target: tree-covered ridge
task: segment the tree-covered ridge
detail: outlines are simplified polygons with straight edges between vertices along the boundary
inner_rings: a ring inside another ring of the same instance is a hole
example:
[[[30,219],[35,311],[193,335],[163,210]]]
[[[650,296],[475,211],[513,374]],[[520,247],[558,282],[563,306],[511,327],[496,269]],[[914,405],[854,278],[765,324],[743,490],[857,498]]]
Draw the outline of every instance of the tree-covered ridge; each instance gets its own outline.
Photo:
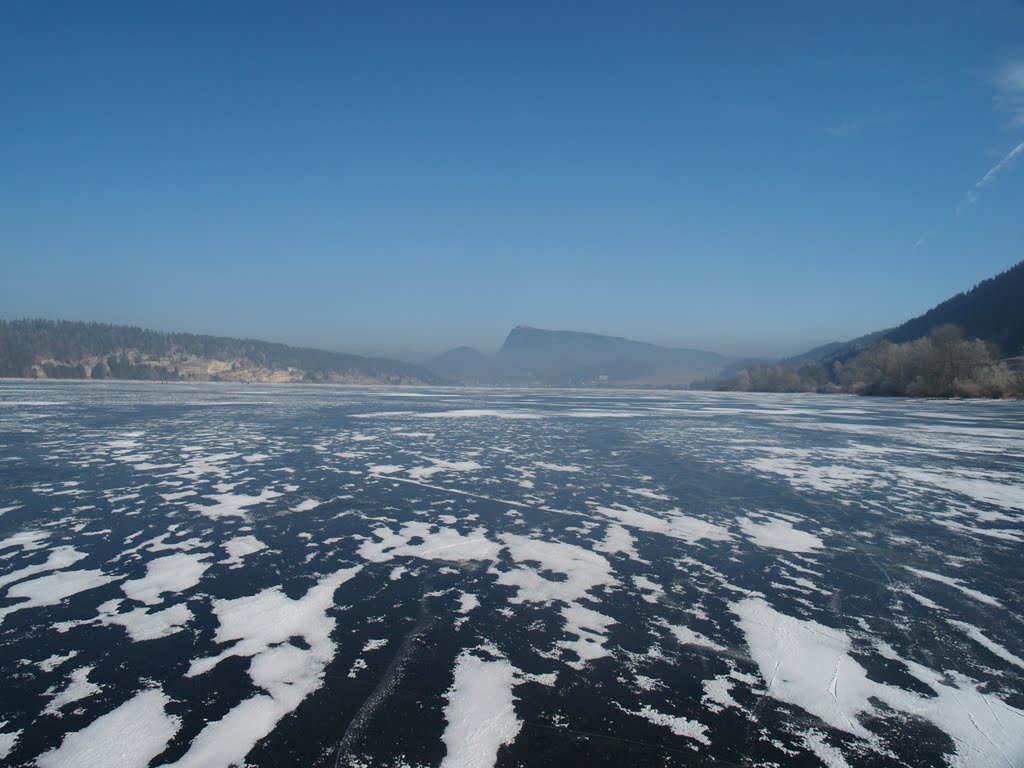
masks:
[[[1001,359],[998,347],[991,342],[967,339],[959,327],[948,324],[938,327],[925,337],[903,343],[883,340],[845,363],[835,360],[830,364],[815,361],[796,367],[783,364],[752,364],[728,379],[702,382],[700,388],[733,391],[789,392],[848,392],[867,395],[930,397],[963,397],[1024,398],[1024,366],[1021,359]]]
[[[920,316],[911,319],[896,327],[879,331],[845,342],[827,344],[782,361],[787,368],[799,368],[815,362],[830,366],[836,361],[846,363],[883,340],[898,343],[904,343],[925,337],[940,325],[951,324],[959,327],[968,338],[977,339],[997,345],[996,356],[1010,357],[1024,355],[1024,260],[998,275],[984,280],[968,291],[960,293],[940,303]]]
[[[156,380],[327,381],[347,382],[431,383],[437,380],[432,374],[404,362],[285,345],[271,342],[187,333],[172,333],[111,324],[31,319],[0,322],[0,377],[105,378]]]
[[[996,344],[1002,355],[1013,356],[1024,354],[1024,260],[1004,272],[983,281],[967,292],[960,293],[941,303],[922,315],[912,319],[885,333],[885,338],[891,342],[903,343],[924,337],[939,325],[952,324],[961,328],[967,337],[979,339]]]

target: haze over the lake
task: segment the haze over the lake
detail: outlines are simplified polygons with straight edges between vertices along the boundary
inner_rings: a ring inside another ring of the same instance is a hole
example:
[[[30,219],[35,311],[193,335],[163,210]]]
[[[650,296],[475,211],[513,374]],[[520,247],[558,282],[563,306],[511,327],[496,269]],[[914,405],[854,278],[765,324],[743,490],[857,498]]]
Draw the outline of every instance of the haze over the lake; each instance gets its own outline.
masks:
[[[583,330],[738,354],[785,354],[894,325],[1020,260],[1024,239],[1020,216],[1024,190],[1024,8],[1017,2],[982,3],[582,3],[209,4],[7,3],[0,10],[0,67],[4,73],[0,151],[0,318],[57,317],[268,339],[337,349],[417,356],[465,343],[493,351],[514,324]]]

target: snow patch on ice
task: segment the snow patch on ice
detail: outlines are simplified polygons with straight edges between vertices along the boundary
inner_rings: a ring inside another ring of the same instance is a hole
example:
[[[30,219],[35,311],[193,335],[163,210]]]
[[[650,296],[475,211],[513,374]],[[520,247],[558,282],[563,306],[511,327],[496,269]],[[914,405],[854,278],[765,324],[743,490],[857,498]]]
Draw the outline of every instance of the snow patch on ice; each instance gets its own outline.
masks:
[[[954,767],[987,766],[1004,768],[1014,762],[1007,756],[1024,757],[1024,712],[1011,707],[996,696],[980,692],[981,685],[955,672],[938,673],[912,661],[901,661],[909,673],[933,690],[934,696],[926,696],[868,679],[865,669],[850,656],[850,639],[844,632],[809,620],[800,620],[778,612],[761,598],[747,598],[729,606],[740,619],[739,625],[767,687],[767,695],[799,707],[836,729],[861,738],[874,748],[881,748],[878,737],[869,731],[860,720],[861,713],[883,714],[871,702],[876,699],[895,710],[928,720],[951,737],[956,751],[946,759]]]
[[[232,516],[246,518],[248,508],[257,505],[263,504],[278,497],[283,494],[272,490],[266,489],[257,495],[251,495],[226,493],[214,494],[204,498],[213,500],[215,504],[190,504],[189,509],[212,519]]]
[[[959,494],[975,500],[1012,510],[1024,511],[1024,483],[1001,483],[988,479],[949,472],[938,472],[908,467],[898,467],[893,469],[904,477],[912,480]]]
[[[193,741],[187,753],[173,765],[179,768],[224,768],[241,763],[258,741],[268,735],[285,715],[295,710],[306,697],[321,686],[326,667],[334,657],[335,646],[330,637],[337,621],[326,613],[334,604],[334,592],[361,571],[360,565],[323,578],[301,598],[292,600],[277,585],[248,597],[214,601],[213,609],[220,623],[214,639],[219,644],[234,643],[218,655],[194,660],[185,676],[192,677],[208,672],[223,660],[233,656],[250,657],[249,675],[255,685],[265,691],[242,701],[219,720],[208,723]],[[292,637],[302,637],[308,647],[300,648],[290,642]]]
[[[703,681],[704,693],[701,700],[702,704],[712,712],[717,714],[727,708],[741,708],[732,696],[732,677],[727,674],[717,676],[712,679]]]
[[[180,719],[164,711],[170,700],[161,690],[151,689],[140,692],[120,706],[93,721],[88,727],[65,736],[60,746],[39,756],[35,763],[41,768],[108,768],[115,765],[119,768],[146,768],[153,759],[164,750],[180,728]]]
[[[11,572],[0,577],[0,588],[8,584],[19,581],[44,572],[64,569],[85,558],[86,555],[69,546],[59,546],[50,551],[46,561],[42,563],[28,566]]]
[[[7,758],[13,750],[23,730],[4,731],[0,730],[0,760]],[[0,729],[7,727],[7,721],[0,721]]]
[[[379,541],[366,540],[359,547],[358,554],[365,559],[374,562],[387,562],[398,556],[416,557],[421,559],[460,562],[479,560],[492,561],[500,550],[499,545],[487,538],[485,529],[479,527],[469,535],[464,535],[453,529],[441,527],[418,521],[414,521],[405,524],[397,534],[384,525],[372,531]],[[422,539],[421,543],[409,543],[414,539]]]
[[[727,530],[710,522],[687,516],[677,509],[668,510],[661,516],[656,516],[621,505],[611,507],[595,506],[597,512],[626,526],[682,540],[692,544],[704,539],[715,541],[732,540],[732,536]]]
[[[55,654],[37,663],[40,670],[46,673],[50,673],[58,667],[78,654],[78,650],[71,650],[68,654],[64,655]]]
[[[229,557],[219,562],[233,568],[238,568],[242,567],[244,558],[249,555],[256,553],[267,548],[267,545],[255,537],[250,535],[233,538],[223,544],[223,548],[227,551]]]
[[[962,631],[966,634],[973,640],[1003,660],[1024,669],[1024,659],[1020,658],[1009,651],[1001,645],[993,641],[986,636],[976,627],[967,623],[955,620],[949,619],[949,623]]]
[[[370,474],[379,475],[384,475],[393,474],[404,470],[403,466],[390,464],[382,464],[378,465],[369,465],[367,470]]]
[[[49,534],[42,531],[23,531],[8,537],[0,541],[0,551],[12,547],[18,547],[26,551],[39,549],[43,547],[42,541],[48,538]]]
[[[159,611],[153,611],[140,607],[124,613],[119,613],[118,610],[123,600],[115,599],[99,605],[99,614],[95,621],[103,625],[114,625],[123,626],[133,642],[140,642],[167,637],[183,630],[194,617],[191,611],[185,604],[177,604]]]
[[[821,539],[810,533],[796,529],[789,521],[778,519],[771,519],[766,522],[760,522],[747,517],[739,520],[741,531],[757,546],[799,553],[806,553],[822,548],[824,544]]]
[[[562,647],[574,651],[580,658],[580,662],[570,664],[579,668],[583,662],[610,655],[604,647],[606,629],[615,621],[578,603],[583,599],[598,599],[589,592],[600,586],[611,586],[617,583],[608,560],[598,554],[571,544],[529,538],[512,534],[503,534],[501,538],[518,567],[498,574],[497,584],[517,587],[517,594],[510,599],[511,603],[537,602],[546,603],[558,601],[566,604],[561,611],[567,632],[578,637],[575,641],[558,643]],[[565,575],[565,580],[556,580],[543,577],[543,571]],[[541,564],[539,569],[529,566],[534,562]]]
[[[68,705],[101,692],[101,687],[91,682],[88,678],[94,667],[89,665],[73,670],[68,676],[68,682],[63,690],[57,691],[56,687],[52,687],[45,693],[53,697],[44,710],[44,714],[59,715],[62,708]]]
[[[584,468],[578,465],[572,464],[565,465],[541,461],[538,461],[533,464],[538,467],[549,471],[569,473],[578,473],[584,471]]]
[[[644,705],[639,711],[631,710],[618,705],[622,711],[642,718],[656,725],[668,728],[675,735],[692,739],[706,746],[711,746],[711,741],[706,735],[708,727],[697,721],[681,717],[669,715],[656,710],[648,705]]]
[[[626,555],[629,559],[643,563],[635,546],[636,541],[626,528],[616,523],[612,523],[607,526],[604,540],[594,546],[595,551],[611,554],[620,553]]]
[[[815,730],[810,730],[800,736],[804,746],[821,761],[826,768],[850,768],[841,751],[826,742],[824,734]]]
[[[681,645],[685,645],[701,647],[721,653],[728,651],[725,647],[711,640],[705,636],[685,626],[673,625],[661,620],[660,624],[670,632]]]
[[[479,599],[475,594],[467,593],[462,593],[459,598],[460,602],[459,613],[463,614],[467,614],[480,605]]]
[[[499,747],[511,743],[519,733],[523,723],[515,714],[513,688],[518,670],[505,659],[485,660],[468,651],[462,651],[456,662],[453,684],[445,694],[448,703],[445,708],[446,727],[441,737],[447,751],[440,768],[490,768],[496,764]]]
[[[477,462],[472,460],[458,461],[450,461],[432,458],[428,460],[431,462],[430,466],[415,467],[408,470],[406,474],[411,478],[415,480],[425,480],[436,474],[443,472],[464,472],[478,470],[483,467]]]
[[[147,565],[146,575],[139,579],[127,581],[122,585],[122,590],[128,598],[149,605],[157,605],[163,601],[162,595],[166,593],[181,593],[197,585],[210,564],[203,561],[211,556],[207,553],[201,554],[176,553],[176,554],[151,560]]]
[[[0,624],[8,614],[21,610],[58,604],[68,597],[104,586],[123,577],[108,576],[100,570],[79,570],[75,571],[61,571],[29,581],[16,584],[8,589],[7,598],[26,598],[26,601],[9,606],[0,609]]]
[[[965,586],[962,580],[907,566],[903,566],[908,570],[913,573],[918,577],[938,582],[954,588],[978,601],[991,606],[1001,608],[1002,604],[995,598],[981,592]]]

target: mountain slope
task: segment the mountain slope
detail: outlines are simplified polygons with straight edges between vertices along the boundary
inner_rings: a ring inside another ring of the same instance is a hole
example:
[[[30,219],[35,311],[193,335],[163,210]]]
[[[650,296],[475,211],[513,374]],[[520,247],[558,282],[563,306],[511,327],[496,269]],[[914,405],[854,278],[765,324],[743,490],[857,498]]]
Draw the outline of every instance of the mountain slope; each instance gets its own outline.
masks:
[[[695,379],[714,374],[726,364],[727,359],[715,353],[698,350],[670,348],[623,338],[571,331],[555,331],[519,326],[511,330],[496,357],[505,367],[529,382],[552,386],[567,386],[597,384],[624,386],[683,386]]]
[[[106,378],[155,380],[212,381],[375,383],[411,384],[440,383],[440,378],[421,368],[399,361],[289,346],[279,343],[186,333],[166,333],[127,326],[67,321],[29,320],[0,321],[0,376],[43,378]]]
[[[896,343],[913,340],[926,335],[937,326],[948,323],[959,326],[968,338],[977,338],[997,344],[1004,355],[1019,355],[1024,347],[1024,260],[1002,273],[981,282],[972,289],[944,301],[922,315],[908,321],[886,333],[885,338]]]
[[[940,303],[920,316],[911,319],[896,327],[866,335],[850,341],[827,344],[782,362],[787,365],[795,367],[811,362],[830,364],[835,361],[846,362],[883,339],[898,344],[922,338],[941,325],[952,324],[962,329],[966,337],[996,344],[1004,357],[1024,354],[1024,260],[998,275],[984,280],[968,291],[960,293]]]
[[[445,379],[471,385],[505,384],[518,382],[518,377],[508,369],[493,356],[487,355],[467,346],[460,346],[422,362],[423,367]]]

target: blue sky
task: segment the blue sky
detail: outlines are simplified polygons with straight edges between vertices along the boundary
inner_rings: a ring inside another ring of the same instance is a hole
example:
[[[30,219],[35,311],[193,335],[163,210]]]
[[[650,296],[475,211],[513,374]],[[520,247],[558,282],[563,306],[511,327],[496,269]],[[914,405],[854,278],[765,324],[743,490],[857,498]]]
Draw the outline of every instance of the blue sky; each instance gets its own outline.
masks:
[[[493,350],[513,324],[592,331],[738,354],[784,353],[894,325],[1024,258],[1024,10],[1020,2],[595,2],[346,2],[3,3],[0,15],[0,317],[61,317],[254,337],[357,351],[428,353],[463,343]]]

